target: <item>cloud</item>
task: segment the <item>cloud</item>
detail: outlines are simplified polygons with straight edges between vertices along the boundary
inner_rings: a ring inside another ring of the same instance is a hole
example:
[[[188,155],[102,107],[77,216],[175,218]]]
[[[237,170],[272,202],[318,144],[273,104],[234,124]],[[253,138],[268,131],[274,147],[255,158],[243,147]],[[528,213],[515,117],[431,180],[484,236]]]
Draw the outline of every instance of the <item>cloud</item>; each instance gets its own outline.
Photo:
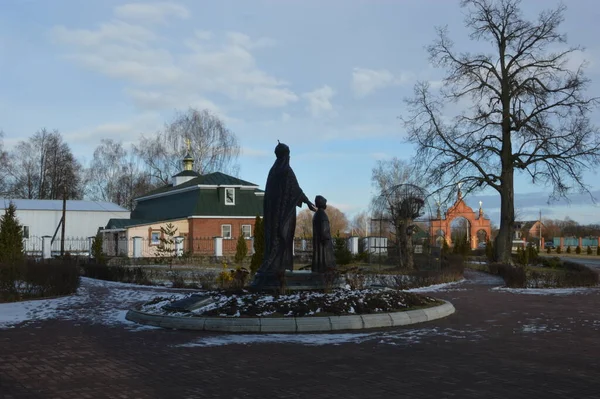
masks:
[[[364,68],[354,68],[352,75],[352,89],[356,98],[362,98],[372,93],[377,90],[394,85],[406,84],[411,78],[412,74],[403,73],[398,76],[396,76],[386,69],[375,70]]]
[[[333,106],[331,102],[332,98],[335,94],[334,90],[328,85],[324,85],[324,86],[320,88],[304,94],[302,95],[308,102],[307,108],[313,117],[317,117],[325,114],[329,114],[333,112]]]
[[[215,35],[211,32],[196,30],[180,40],[185,49],[175,51],[166,46],[173,40],[168,40],[150,27],[115,19],[91,29],[70,29],[64,26],[55,26],[50,33],[54,42],[67,48],[65,57],[89,70],[124,82],[124,92],[142,110],[169,110],[175,106],[187,108],[192,103],[205,105],[212,110],[220,108],[206,98],[215,94],[237,102],[242,101],[252,106],[269,108],[282,107],[297,101],[299,97],[289,87],[287,82],[268,73],[258,66],[253,51],[273,46],[276,41],[265,37],[254,38],[239,32],[229,32],[224,35]],[[160,21],[167,16],[187,17],[187,10],[168,3],[122,5],[114,9],[116,17],[132,20],[153,20]]]
[[[131,3],[115,7],[114,12],[115,16],[122,19],[135,20],[141,22],[155,23],[164,24],[170,16],[182,19],[187,19],[190,15],[189,11],[183,6],[177,4],[165,2],[158,2],[156,3]]]

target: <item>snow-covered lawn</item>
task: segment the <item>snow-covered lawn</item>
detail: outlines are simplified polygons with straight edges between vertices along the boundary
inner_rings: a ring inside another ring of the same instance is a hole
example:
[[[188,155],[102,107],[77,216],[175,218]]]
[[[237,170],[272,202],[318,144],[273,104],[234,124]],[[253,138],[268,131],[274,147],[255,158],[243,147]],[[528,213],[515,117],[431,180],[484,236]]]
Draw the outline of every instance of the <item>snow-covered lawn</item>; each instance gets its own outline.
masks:
[[[0,329],[13,327],[18,324],[25,322],[32,322],[50,319],[55,319],[79,321],[95,324],[102,324],[111,326],[122,325],[134,329],[146,328],[125,320],[125,315],[127,311],[136,305],[146,302],[157,296],[165,296],[178,295],[173,292],[185,293],[189,290],[176,290],[157,287],[146,287],[137,285],[82,278],[80,287],[75,295],[60,298],[9,303],[0,304]]]

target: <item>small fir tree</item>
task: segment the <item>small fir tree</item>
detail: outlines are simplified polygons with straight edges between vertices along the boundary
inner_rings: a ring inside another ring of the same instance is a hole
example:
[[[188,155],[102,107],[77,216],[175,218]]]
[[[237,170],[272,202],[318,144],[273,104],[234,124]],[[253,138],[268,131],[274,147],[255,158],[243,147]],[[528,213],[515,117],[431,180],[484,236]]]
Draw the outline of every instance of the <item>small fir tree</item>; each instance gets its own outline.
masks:
[[[592,255],[592,250],[590,246],[588,244],[586,251],[587,255]]]
[[[581,254],[581,247],[578,245],[575,250],[576,255],[577,254]]]
[[[334,239],[334,254],[337,265],[346,265],[350,263],[352,259],[352,254],[348,248],[346,238],[340,237],[339,230]]]
[[[256,273],[260,267],[262,263],[264,255],[264,226],[263,221],[260,216],[256,216],[254,230],[254,252],[251,259],[250,269],[252,274]]]
[[[567,254],[570,254],[571,252],[571,247],[569,246],[567,246],[566,251]]]
[[[174,257],[177,257],[176,243],[175,239],[178,229],[171,223],[167,223],[165,227],[161,226],[161,233],[160,244],[156,248],[156,254],[161,257],[165,257],[168,258],[169,265],[171,268]]]
[[[16,213],[16,206],[11,202],[6,210],[4,215],[0,218],[0,263],[4,263],[10,265],[16,265],[21,263],[25,260],[22,231],[22,227],[19,223]]]
[[[561,246],[559,246],[561,245],[557,246],[556,251],[557,254],[561,254],[562,250]]]
[[[242,234],[241,233],[236,245],[235,263],[242,263],[246,256],[248,251],[248,246],[247,248],[246,240]]]
[[[103,237],[102,235],[99,231],[93,240],[91,251],[92,252],[92,256],[97,264],[105,264],[105,256],[103,252]]]
[[[599,255],[600,257],[600,245],[598,245],[596,251],[596,255]]]
[[[444,238],[442,246],[442,254],[449,254],[450,252],[450,248],[446,240]]]

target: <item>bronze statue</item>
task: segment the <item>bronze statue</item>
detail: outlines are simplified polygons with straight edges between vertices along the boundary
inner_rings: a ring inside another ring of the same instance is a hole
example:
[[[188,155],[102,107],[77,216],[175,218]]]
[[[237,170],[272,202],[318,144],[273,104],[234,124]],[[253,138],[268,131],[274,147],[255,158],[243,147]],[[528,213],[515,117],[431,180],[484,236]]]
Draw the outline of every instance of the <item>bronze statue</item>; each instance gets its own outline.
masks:
[[[313,249],[312,272],[315,273],[324,273],[329,272],[336,268],[335,258],[333,244],[331,235],[329,219],[325,211],[327,201],[324,197],[319,195],[315,199],[315,204],[318,209],[313,217]]]
[[[265,245],[263,262],[256,275],[251,287],[257,289],[266,285],[271,287],[286,270],[293,270],[293,242],[296,224],[296,207],[301,207],[304,202],[311,210],[316,211],[315,207],[308,199],[300,187],[293,171],[289,164],[290,158],[290,150],[287,145],[280,143],[275,147],[276,160],[269,173],[265,189],[264,202],[264,223]]]

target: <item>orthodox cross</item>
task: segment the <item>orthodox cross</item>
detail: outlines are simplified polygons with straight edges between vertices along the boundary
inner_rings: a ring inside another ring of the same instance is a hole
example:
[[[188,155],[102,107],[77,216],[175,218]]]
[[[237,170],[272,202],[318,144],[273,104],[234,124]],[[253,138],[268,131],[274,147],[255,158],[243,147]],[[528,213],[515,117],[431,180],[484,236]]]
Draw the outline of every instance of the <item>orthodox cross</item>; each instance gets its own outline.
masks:
[[[189,138],[186,138],[185,142],[186,140],[187,151],[189,154],[191,147],[191,140]]]

